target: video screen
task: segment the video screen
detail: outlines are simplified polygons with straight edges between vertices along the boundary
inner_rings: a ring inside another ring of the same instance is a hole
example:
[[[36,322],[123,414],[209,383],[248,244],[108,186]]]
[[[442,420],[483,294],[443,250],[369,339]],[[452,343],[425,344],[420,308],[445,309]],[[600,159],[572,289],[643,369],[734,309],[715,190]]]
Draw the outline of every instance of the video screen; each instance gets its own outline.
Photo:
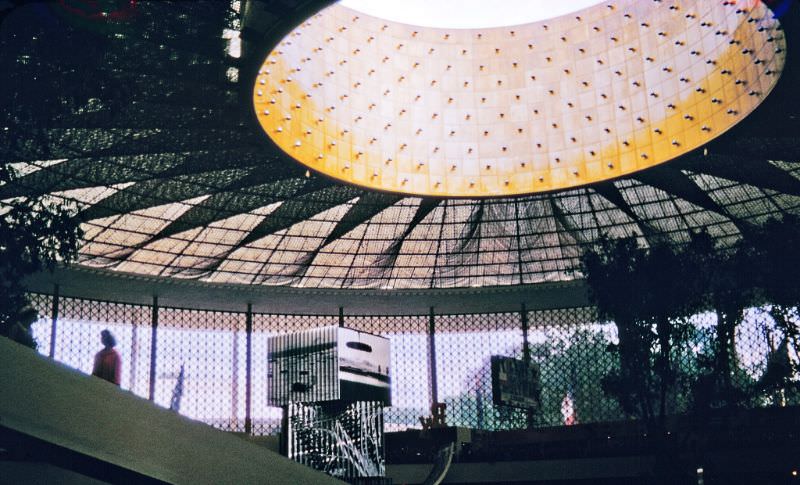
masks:
[[[268,364],[269,393],[268,402],[274,406],[283,406],[291,402],[310,403],[338,400],[351,401],[379,401],[390,406],[390,375],[389,371],[390,353],[389,340],[380,336],[339,327],[324,327],[296,333],[271,337],[268,344],[269,351]]]

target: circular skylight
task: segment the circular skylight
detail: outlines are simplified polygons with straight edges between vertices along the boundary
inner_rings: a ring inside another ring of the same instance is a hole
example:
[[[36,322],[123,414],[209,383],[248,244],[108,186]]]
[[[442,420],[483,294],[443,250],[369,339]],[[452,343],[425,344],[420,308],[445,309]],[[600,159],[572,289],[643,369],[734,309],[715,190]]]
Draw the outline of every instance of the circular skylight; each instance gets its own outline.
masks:
[[[658,165],[697,149],[732,127],[759,105],[777,81],[783,67],[785,50],[770,32],[777,24],[763,2],[746,9],[729,2],[688,2],[682,5],[624,0],[591,6],[570,15],[515,26],[463,29],[418,26],[372,17],[336,3],[304,22],[279,43],[265,59],[254,85],[253,105],[263,130],[281,149],[314,171],[351,184],[396,193],[448,197],[492,197],[556,191],[617,178]]]
[[[374,17],[410,25],[441,28],[486,28],[519,25],[548,19],[575,12],[596,4],[602,3],[602,0],[499,0],[493,1],[479,0],[341,0],[341,5]]]

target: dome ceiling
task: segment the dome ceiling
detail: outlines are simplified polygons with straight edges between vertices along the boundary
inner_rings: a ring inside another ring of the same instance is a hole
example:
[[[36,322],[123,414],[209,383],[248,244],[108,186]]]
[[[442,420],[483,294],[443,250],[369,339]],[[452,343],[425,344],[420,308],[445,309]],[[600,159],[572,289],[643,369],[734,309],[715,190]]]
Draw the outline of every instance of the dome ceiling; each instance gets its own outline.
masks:
[[[787,44],[789,53],[781,80],[759,108],[730,131],[702,147],[659,166],[578,187],[510,198],[454,198],[409,196],[370,190],[311,173],[267,140],[252,111],[253,88],[265,51],[252,48],[265,36],[274,42],[325,3],[252,1],[242,13],[240,2],[137,2],[135,11],[115,20],[38,4],[0,10],[0,78],[6,94],[0,102],[0,156],[19,171],[16,183],[0,187],[0,198],[45,197],[73,204],[87,234],[80,260],[81,265],[107,270],[226,283],[334,288],[430,288],[527,284],[573,279],[580,250],[603,234],[618,236],[638,233],[645,242],[661,238],[684,242],[691,231],[703,227],[723,244],[734,243],[749,226],[785,212],[800,213],[800,119],[795,87],[800,80],[791,50],[799,27],[797,5],[781,18],[782,30],[763,12],[738,12],[749,32],[764,33],[768,46]],[[720,36],[735,45],[741,30],[720,29]],[[611,2],[622,16],[632,2]],[[673,2],[661,1],[654,9],[669,12]],[[244,41],[240,58],[235,40],[240,30]]]

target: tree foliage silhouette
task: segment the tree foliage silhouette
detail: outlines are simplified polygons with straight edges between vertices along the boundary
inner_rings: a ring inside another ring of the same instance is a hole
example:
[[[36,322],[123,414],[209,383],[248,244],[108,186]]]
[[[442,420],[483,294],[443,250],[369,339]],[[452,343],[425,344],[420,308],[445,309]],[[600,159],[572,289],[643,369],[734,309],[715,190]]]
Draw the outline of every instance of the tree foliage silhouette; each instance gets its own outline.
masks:
[[[25,277],[43,270],[52,270],[58,262],[68,263],[74,260],[83,234],[72,208],[47,199],[18,198],[4,201],[0,210],[0,334],[36,349],[36,344],[29,329],[37,318],[37,314],[29,305],[24,282]],[[14,168],[4,163],[0,168],[0,185],[13,182],[16,177]]]
[[[698,410],[742,405],[765,393],[773,393],[796,387],[797,364],[789,358],[789,348],[800,349],[799,315],[800,287],[796,276],[800,261],[800,219],[787,215],[782,220],[770,219],[760,226],[748,228],[738,242],[725,250],[720,249],[706,232],[693,233],[686,244],[679,246],[650,240],[646,247],[636,235],[618,239],[602,238],[582,255],[582,269],[600,317],[615,321],[620,341],[607,349],[619,356],[619,369],[610,371],[603,379],[604,390],[616,399],[626,414],[661,424],[677,394],[679,382],[691,381],[693,406]],[[767,358],[767,371],[758,383],[746,375],[737,361],[736,336],[748,308],[764,307],[773,318],[782,340]],[[686,355],[689,339],[696,330],[690,323],[692,316],[704,312],[712,312],[717,316],[711,351],[698,355],[693,376],[684,376],[687,366],[675,361],[679,355]]]

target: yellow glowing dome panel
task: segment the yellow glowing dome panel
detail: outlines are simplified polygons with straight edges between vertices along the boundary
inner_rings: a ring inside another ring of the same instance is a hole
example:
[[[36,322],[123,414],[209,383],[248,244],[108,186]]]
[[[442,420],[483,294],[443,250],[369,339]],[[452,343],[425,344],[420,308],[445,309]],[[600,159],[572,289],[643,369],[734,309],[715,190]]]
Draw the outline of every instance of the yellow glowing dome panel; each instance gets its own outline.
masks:
[[[667,161],[701,146],[735,125],[757,107],[776,84],[785,63],[785,40],[774,32],[781,27],[763,2],[626,0],[603,4],[557,18],[518,26],[481,29],[447,29],[411,26],[372,17],[335,4],[302,23],[269,53],[259,71],[253,91],[254,108],[263,130],[281,149],[312,170],[354,185],[398,193],[452,197],[492,197],[559,190],[623,176]]]

